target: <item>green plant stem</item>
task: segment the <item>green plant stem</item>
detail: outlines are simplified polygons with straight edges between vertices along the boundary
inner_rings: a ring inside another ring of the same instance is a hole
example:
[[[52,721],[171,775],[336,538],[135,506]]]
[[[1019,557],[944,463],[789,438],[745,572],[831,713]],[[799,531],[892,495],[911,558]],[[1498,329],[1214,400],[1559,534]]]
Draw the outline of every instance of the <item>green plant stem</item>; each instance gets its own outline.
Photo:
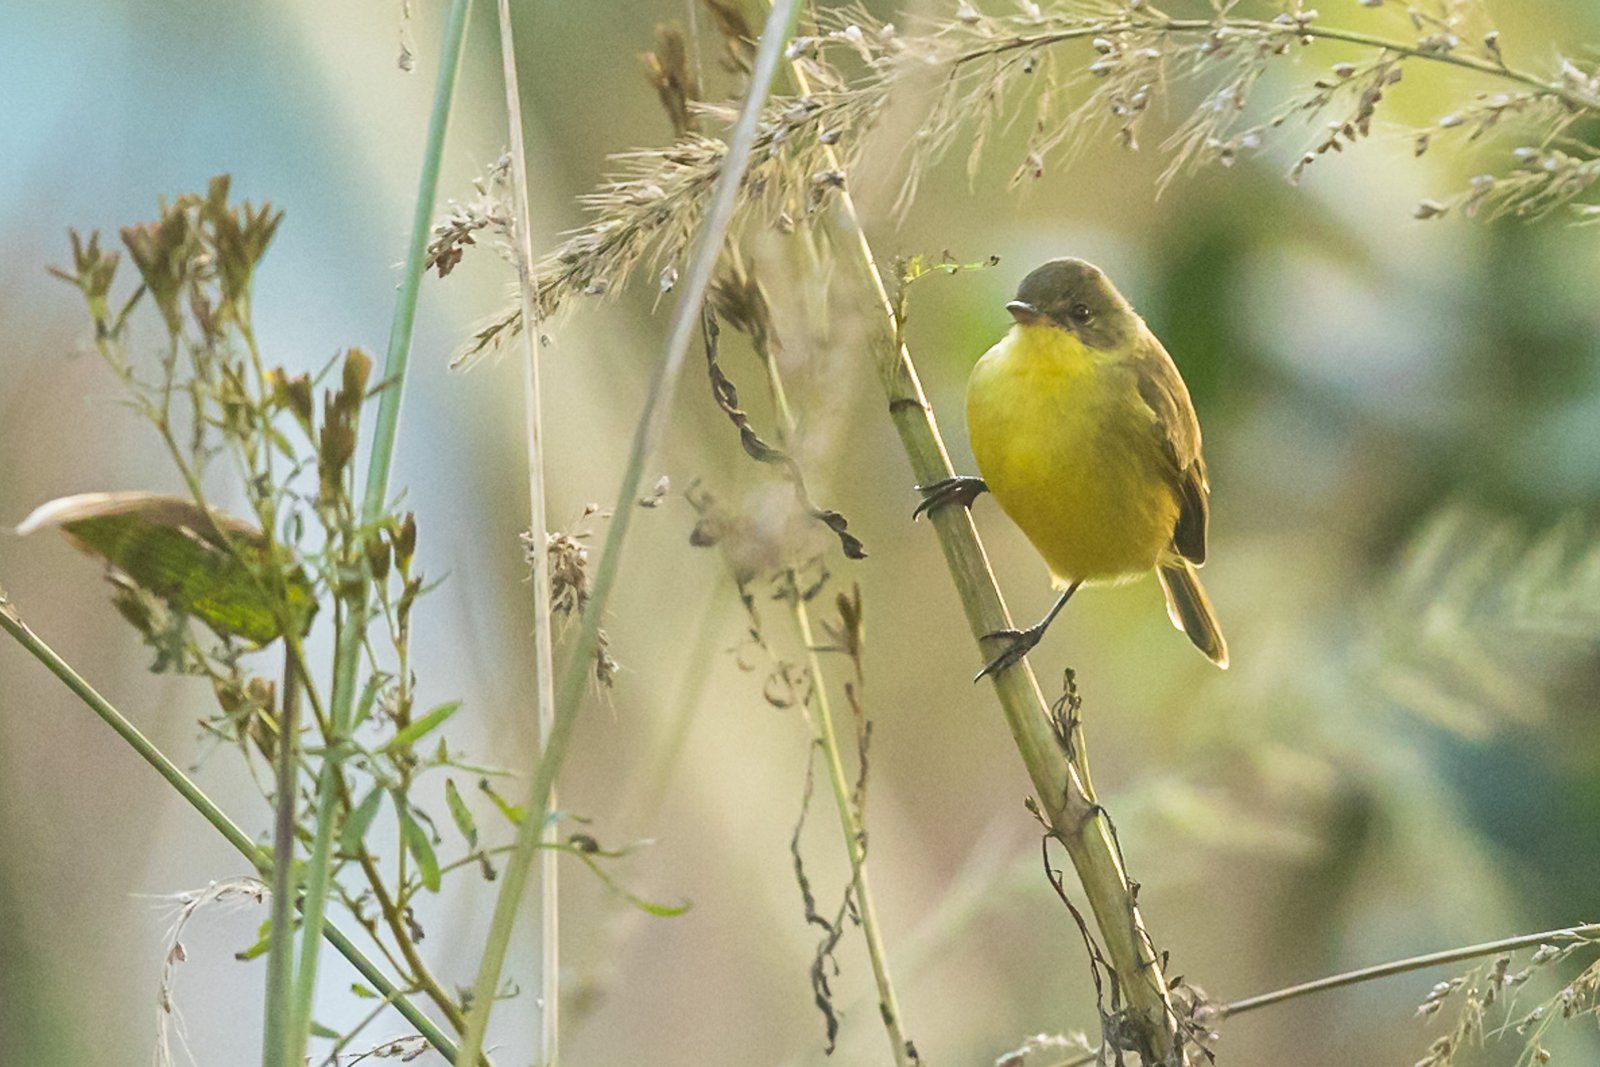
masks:
[[[271,917],[262,1058],[264,1067],[296,1067],[291,1039],[298,1029],[289,1009],[294,1002],[294,923],[296,891],[294,859],[297,827],[299,695],[299,675],[291,653],[286,648],[275,770],[275,814]]]
[[[471,6],[468,0],[453,0],[445,17],[438,71],[403,274],[391,325],[381,384],[381,393],[362,511],[363,520],[368,523],[378,520],[387,505],[388,488],[421,282],[425,272],[426,252],[436,201],[443,150]]]
[[[1146,1062],[1188,1064],[1160,961],[1146,930],[1107,817],[1095,801],[1091,787],[1055,735],[1049,709],[1027,659],[991,678],[1008,726],[1037,793],[1041,813],[1053,835],[1066,847],[1088,901],[1124,1004],[1126,1030]],[[886,319],[886,332],[873,351],[890,412],[916,481],[925,485],[954,475],[954,470],[900,329],[899,317],[848,189],[837,192],[847,239]],[[961,507],[938,508],[930,517],[973,634],[980,643],[987,634],[1012,625],[970,514]],[[809,83],[798,64],[790,65],[801,92],[809,93]],[[837,167],[839,161],[830,148],[829,165]]]
[[[329,920],[324,920],[323,936],[336,950],[350,962],[372,988],[383,998],[392,1002],[395,1008],[439,1054],[452,1064],[462,1063],[456,1043],[429,1018],[352,943],[344,933]],[[479,1065],[488,1063],[487,1058],[480,1058]]]
[[[339,789],[341,782],[339,745],[347,735],[353,700],[352,688],[356,653],[351,652],[349,672],[341,671],[345,647],[359,648],[361,630],[348,626],[348,619],[355,611],[348,610],[345,624],[338,627],[333,688],[330,697],[332,709],[330,732],[318,777],[315,829],[306,869],[303,910],[305,923],[296,982],[294,1002],[297,1010],[304,1009],[306,1013],[305,1041],[300,1043],[302,1050],[309,1041],[309,1013],[314,1002],[319,963],[316,940],[311,934],[326,913],[326,903],[332,878],[332,847],[336,831]]]
[[[465,39],[470,0],[453,0],[445,17],[440,59],[404,271],[392,321],[380,388],[381,392],[362,510],[362,527],[376,524],[385,509],[416,312],[450,111]],[[363,567],[362,593],[350,602],[337,633],[330,717],[331,734],[318,780],[315,832],[307,867],[304,911],[307,932],[302,944],[296,995],[299,1029],[295,1044],[303,1061],[317,976],[317,931],[325,911],[332,875],[332,849],[340,788],[340,748],[351,731],[356,674],[368,616],[367,584]]]
[[[878,995],[879,1014],[886,1030],[896,1067],[910,1067],[917,1062],[912,1044],[907,1038],[867,871],[865,812],[859,808],[853,787],[845,772],[819,647],[797,576],[791,568],[789,581],[794,590],[791,605],[792,615],[807,655],[816,705],[815,713],[807,715],[817,744],[822,748],[850,865],[854,895]],[[779,424],[779,444],[790,452],[798,425],[773,352],[759,351]],[[821,269],[814,244],[806,243],[812,266]]]
[[[366,1015],[338,1039],[321,1062],[320,1067],[340,1067],[341,1055],[348,1046],[390,1006],[387,1000],[381,1000]]]
[[[557,692],[556,713],[547,744],[536,769],[515,842],[515,850],[504,871],[489,934],[474,987],[462,1047],[466,1056],[474,1055],[482,1046],[528,872],[549,820],[552,785],[567,751],[579,708],[591,672],[601,623],[620,564],[621,549],[638,499],[644,469],[663,437],[673,394],[732,215],[749,160],[760,117],[784,45],[791,36],[800,11],[799,0],[780,0],[763,29],[747,94],[722,165],[700,235],[683,277],[664,359],[655,376],[636,429],[618,497],[572,652]]]
[[[510,0],[497,0],[515,208],[519,297],[524,328],[521,332],[526,451],[530,509],[529,535],[532,540],[532,572],[535,718],[540,755],[547,749],[555,714],[550,575],[548,554],[540,362],[541,320],[533,277],[532,213]],[[555,1067],[559,1057],[560,985],[559,853],[548,847],[539,853],[540,925],[540,982],[538,1063],[545,1067]],[[557,830],[553,824],[544,828],[544,843],[554,844]],[[557,804],[554,782],[547,804]]]
[[[266,879],[272,878],[273,863],[270,856],[218,807],[202,790],[49,646],[28,627],[0,589],[0,627],[54,675],[153,768]],[[393,1002],[397,1010],[438,1051],[451,1063],[457,1063],[456,1045],[331,921],[322,922],[322,936],[351,963],[373,989]]]
[[[1456,51],[1446,52],[1425,50],[1417,44],[1409,44],[1362,32],[1323,26],[1313,22],[1300,26],[1249,19],[1181,19],[1155,17],[1110,20],[1061,30],[1008,38],[988,47],[967,51],[954,59],[957,66],[984,57],[1021,49],[1127,32],[1210,33],[1222,27],[1258,34],[1303,37],[1351,44],[1387,51],[1410,58],[1444,64],[1520,84],[1558,99],[1572,107],[1587,110],[1600,109],[1600,99],[1493,60]]]
[[[887,954],[866,869],[866,834],[862,812],[857,810],[851,784],[844,769],[819,652],[808,611],[797,586],[791,604],[795,623],[805,646],[813,679],[813,694],[816,705],[815,714],[810,716],[816,741],[822,749],[846,847],[859,919],[878,993],[879,1014],[886,1031],[896,1067],[913,1067],[917,1062],[903,1024],[898,998],[890,973]]]
[[[405,924],[405,916],[383,883],[382,875],[370,853],[363,849],[358,856],[358,863],[362,868],[384,921],[394,936],[398,949],[416,984],[442,1012],[451,1026],[460,1032],[464,1024],[464,1016],[459,1006],[432,973],[421,958],[414,941]],[[348,797],[341,800],[342,807],[348,810]]]

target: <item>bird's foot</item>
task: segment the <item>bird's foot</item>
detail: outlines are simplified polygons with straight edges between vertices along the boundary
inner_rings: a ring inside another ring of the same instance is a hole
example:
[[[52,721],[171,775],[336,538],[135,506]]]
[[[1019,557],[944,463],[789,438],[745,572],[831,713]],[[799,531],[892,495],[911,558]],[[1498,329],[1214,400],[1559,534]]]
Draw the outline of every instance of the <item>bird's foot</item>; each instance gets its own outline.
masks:
[[[1041,641],[1048,624],[1047,620],[1025,630],[1005,629],[994,631],[984,635],[984,639],[1005,639],[1009,642],[1006,648],[989,662],[974,678],[974,684],[989,676],[996,675],[1017,663]]]
[[[962,507],[970,509],[976,497],[989,490],[983,478],[972,476],[955,476],[925,485],[916,485],[916,490],[923,495],[923,499],[913,512],[913,521],[924,514],[931,514],[934,510],[952,503],[959,503]]]

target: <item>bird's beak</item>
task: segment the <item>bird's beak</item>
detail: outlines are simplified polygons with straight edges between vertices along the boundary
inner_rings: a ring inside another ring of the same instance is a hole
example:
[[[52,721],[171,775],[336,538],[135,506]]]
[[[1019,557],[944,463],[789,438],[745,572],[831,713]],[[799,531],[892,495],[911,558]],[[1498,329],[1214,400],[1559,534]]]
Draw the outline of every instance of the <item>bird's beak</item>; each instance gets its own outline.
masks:
[[[1006,307],[1018,324],[1028,324],[1038,320],[1042,316],[1035,306],[1025,301],[1015,300],[1006,303]]]

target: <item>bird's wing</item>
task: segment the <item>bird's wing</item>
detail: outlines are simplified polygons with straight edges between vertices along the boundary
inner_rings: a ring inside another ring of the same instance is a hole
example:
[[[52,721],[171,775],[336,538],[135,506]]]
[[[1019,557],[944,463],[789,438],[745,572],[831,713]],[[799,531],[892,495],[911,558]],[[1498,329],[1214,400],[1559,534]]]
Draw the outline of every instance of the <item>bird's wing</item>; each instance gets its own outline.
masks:
[[[1133,362],[1139,392],[1163,435],[1173,467],[1174,486],[1180,497],[1180,511],[1173,534],[1173,544],[1180,555],[1198,566],[1206,560],[1209,486],[1201,453],[1201,430],[1188,390],[1170,356],[1152,333],[1145,329]]]

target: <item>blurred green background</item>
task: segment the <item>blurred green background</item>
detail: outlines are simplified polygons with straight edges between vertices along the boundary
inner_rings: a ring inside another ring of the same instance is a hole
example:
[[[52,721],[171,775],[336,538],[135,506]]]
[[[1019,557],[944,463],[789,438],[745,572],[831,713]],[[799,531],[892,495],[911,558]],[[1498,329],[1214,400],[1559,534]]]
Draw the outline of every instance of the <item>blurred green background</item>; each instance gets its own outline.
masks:
[[[1412,222],[1415,201],[1455,191],[1486,161],[1438,151],[1413,161],[1407,136],[1381,134],[1289,186],[1280,177],[1296,147],[1154,191],[1163,160],[1103,143],[1015,195],[1004,190],[1018,139],[1005,139],[970,185],[958,160],[933,172],[909,221],[889,218],[890,174],[871,159],[854,177],[878,252],[1001,258],[995,269],[916,283],[909,339],[960,469],[971,470],[960,417],[967,368],[1008,324],[1001,304],[1025,269],[1052,255],[1078,254],[1104,265],[1175,354],[1205,424],[1214,490],[1210,589],[1232,644],[1234,669],[1214,672],[1168,627],[1153,580],[1080,596],[1032,659],[1049,692],[1067,664],[1077,669],[1101,797],[1115,814],[1150,926],[1178,972],[1223,1000],[1385,958],[1591,919],[1600,913],[1600,750],[1595,605],[1578,603],[1562,631],[1519,628],[1516,538],[1568,523],[1572,554],[1594,543],[1600,491],[1600,234],[1557,223]],[[402,5],[66,2],[0,9],[10,56],[0,67],[0,522],[7,528],[47,498],[94,489],[180,489],[146,427],[117,404],[116,383],[93,355],[77,295],[44,272],[67,258],[66,227],[114,229],[227,171],[236,191],[288,211],[257,288],[257,327],[271,361],[311,369],[348,344],[383,350],[432,86],[439,4],[417,5],[417,73],[397,70]],[[561,798],[603,842],[656,839],[618,873],[647,898],[695,903],[676,921],[638,916],[575,866],[564,877],[568,1063],[820,1063],[823,1032],[807,983],[815,932],[805,926],[787,852],[808,758],[804,724],[762,701],[762,673],[739,668],[746,620],[716,555],[687,545],[695,516],[677,491],[696,478],[730,502],[773,492],[714,409],[692,358],[661,467],[675,487],[664,507],[638,516],[608,628],[623,675],[583,719]],[[812,493],[847,516],[872,555],[864,564],[828,559],[839,589],[859,581],[868,613],[867,703],[874,720],[870,860],[909,1031],[931,1063],[983,1065],[1035,1032],[1095,1025],[1080,937],[1041,876],[1025,776],[988,689],[969,684],[979,662],[930,530],[908,521],[915,497],[864,346],[869,324],[844,304],[830,351],[789,351]],[[236,856],[52,678],[8,642],[0,653],[0,1039],[8,1061],[95,1067],[148,1059],[166,920],[161,896],[245,873]],[[530,753],[528,588],[516,535],[527,523],[515,360],[453,375],[445,363],[472,325],[508,301],[508,271],[482,251],[448,279],[427,282],[396,476],[421,519],[421,560],[444,583],[418,621],[422,700],[466,699],[456,740],[497,763],[525,767]],[[524,4],[523,68],[539,248],[583,219],[572,198],[595,184],[608,152],[665,142],[671,132],[637,62],[659,21],[686,19],[681,0]],[[109,608],[97,567],[54,537],[0,535],[0,580],[30,623],[251,829],[264,833],[270,816],[234,754],[197,741],[205,688],[145,673],[147,657]],[[584,303],[553,329],[546,376],[554,526],[611,497],[669,308],[647,281],[611,303]],[[1217,1049],[1223,1063],[1412,1064],[1438,1032],[1411,1017],[1429,986],[1458,967],[1305,1000],[1228,1023]],[[263,965],[234,963],[263,916],[213,913],[190,929],[176,997],[198,1063],[249,1063],[257,1054]],[[442,188],[461,198],[505,140],[492,11],[475,11]],[[1541,65],[1600,43],[1600,12],[1590,0],[1490,4],[1511,62]],[[466,875],[421,915],[438,974],[468,984],[495,888]],[[976,516],[1013,611],[1030,620],[1050,602],[1042,566],[987,500]],[[840,951],[841,1063],[882,1062],[882,1038],[858,937]],[[1415,67],[1389,118],[1430,122],[1483,83]],[[523,992],[496,1015],[503,1062],[528,1061],[535,983],[527,936],[511,965]],[[1405,546],[1446,513],[1448,596],[1406,585]],[[846,875],[832,813],[819,803],[805,837],[812,880],[834,901]],[[359,1017],[341,960],[328,960],[321,1018],[335,1024]],[[1590,1025],[1551,1043],[1576,1063],[1600,1056]],[[742,354],[727,362],[762,420],[758,371]],[[795,657],[780,605],[761,605],[773,642]],[[882,145],[906,134],[910,107],[889,116]],[[1328,18],[1370,18],[1354,3],[1331,0]],[[1512,1063],[1515,1039],[1480,1062]],[[682,725],[681,760],[663,764]],[[1452,559],[1485,565],[1462,579]]]

